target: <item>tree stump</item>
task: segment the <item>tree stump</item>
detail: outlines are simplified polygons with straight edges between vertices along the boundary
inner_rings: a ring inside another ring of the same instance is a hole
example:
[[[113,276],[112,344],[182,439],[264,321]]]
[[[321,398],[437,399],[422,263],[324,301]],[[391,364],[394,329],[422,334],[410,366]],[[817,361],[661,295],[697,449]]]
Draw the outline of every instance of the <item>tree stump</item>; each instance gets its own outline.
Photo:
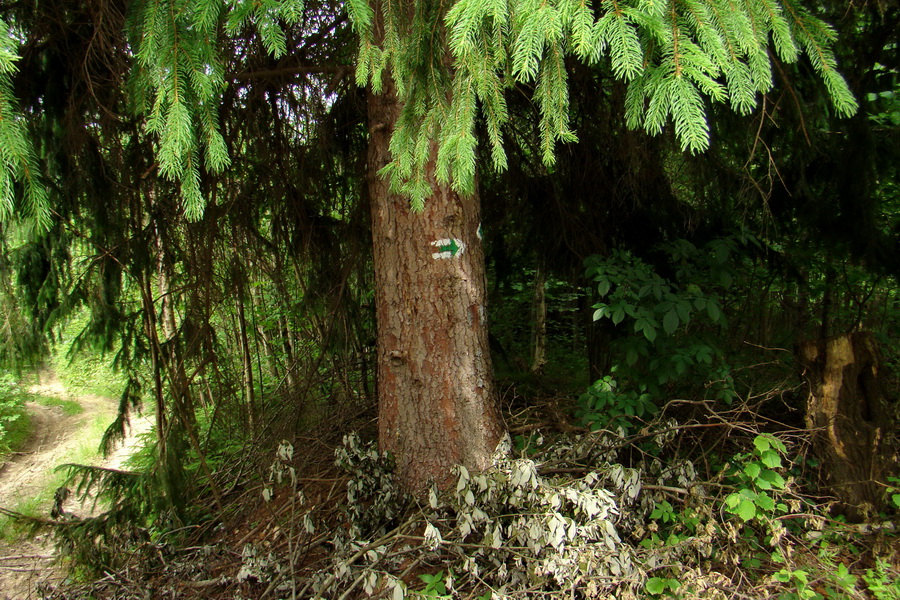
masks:
[[[814,449],[822,464],[822,473],[830,482],[848,517],[859,519],[873,509],[877,511],[886,509],[885,484],[892,471],[891,442],[894,424],[881,381],[879,351],[873,336],[867,332],[858,332],[847,335],[801,343],[800,360],[809,389],[807,404],[806,425],[813,433]]]

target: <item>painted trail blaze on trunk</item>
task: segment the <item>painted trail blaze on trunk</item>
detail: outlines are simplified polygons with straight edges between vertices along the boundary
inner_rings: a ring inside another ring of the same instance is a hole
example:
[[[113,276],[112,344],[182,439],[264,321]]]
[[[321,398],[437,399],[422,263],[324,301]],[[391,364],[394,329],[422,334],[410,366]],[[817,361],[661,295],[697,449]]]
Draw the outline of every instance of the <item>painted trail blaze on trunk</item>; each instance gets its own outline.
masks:
[[[450,468],[457,463],[478,470],[485,468],[504,430],[496,404],[486,322],[484,255],[479,237],[480,211],[478,196],[463,197],[430,178],[434,191],[420,214],[411,212],[407,198],[389,193],[389,183],[376,173],[390,161],[389,139],[400,108],[391,82],[386,82],[382,94],[369,94],[370,142],[368,160],[376,291],[379,427],[380,447],[395,456],[399,481],[409,490],[417,493],[432,478],[441,486],[450,483]]]

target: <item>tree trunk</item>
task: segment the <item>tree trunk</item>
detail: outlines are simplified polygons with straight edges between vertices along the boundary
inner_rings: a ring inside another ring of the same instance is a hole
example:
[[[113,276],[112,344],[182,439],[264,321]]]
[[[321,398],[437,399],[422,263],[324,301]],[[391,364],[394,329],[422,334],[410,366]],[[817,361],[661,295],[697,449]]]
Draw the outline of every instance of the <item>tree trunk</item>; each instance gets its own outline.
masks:
[[[852,516],[861,516],[857,507],[880,510],[884,508],[884,485],[887,481],[891,450],[885,443],[891,436],[893,429],[879,374],[880,360],[874,337],[865,331],[801,344],[800,358],[809,387],[806,426],[815,431],[815,450],[823,464],[822,472],[830,478],[836,494],[845,506],[845,512]]]
[[[288,326],[288,322],[287,318],[282,316],[278,320],[278,325],[281,332],[282,349],[284,353],[285,377],[287,388],[290,392],[294,392],[298,387],[295,374],[295,367],[296,367],[293,350],[294,346],[294,337],[293,332]]]
[[[398,480],[405,489],[418,494],[431,478],[443,487],[451,482],[451,467],[457,463],[478,471],[487,467],[504,430],[496,403],[486,323],[484,255],[478,233],[480,214],[479,197],[461,197],[447,185],[438,185],[433,176],[435,148],[432,148],[432,194],[421,213],[411,212],[407,198],[389,193],[389,182],[376,173],[390,161],[389,142],[400,108],[393,84],[386,75],[382,94],[368,94],[370,137],[368,156],[368,185],[372,212],[377,328],[377,380],[380,447],[395,456]]]
[[[244,395],[247,409],[247,424],[250,432],[256,432],[256,415],[255,388],[253,376],[253,364],[247,329],[243,295],[243,282],[237,292],[235,301],[237,310],[242,361]]]
[[[167,450],[166,442],[168,421],[164,390],[161,360],[159,349],[160,345],[157,331],[156,310],[153,300],[152,287],[150,281],[150,277],[142,272],[139,277],[143,311],[143,320],[145,332],[150,352],[151,362],[151,370],[153,375],[155,408],[156,430],[159,456],[165,458]]]
[[[546,291],[547,271],[544,258],[540,258],[535,276],[532,309],[532,360],[530,369],[532,373],[541,373],[546,363],[547,329],[547,314]]]
[[[252,320],[254,325],[255,334],[260,351],[265,354],[269,374],[273,380],[277,380],[282,376],[279,362],[276,355],[275,346],[271,339],[263,322],[257,321],[255,315],[269,315],[275,309],[267,306],[264,297],[264,293],[254,294],[251,288],[248,292],[250,297],[254,311]],[[261,362],[257,357],[259,379],[263,381],[263,374]]]

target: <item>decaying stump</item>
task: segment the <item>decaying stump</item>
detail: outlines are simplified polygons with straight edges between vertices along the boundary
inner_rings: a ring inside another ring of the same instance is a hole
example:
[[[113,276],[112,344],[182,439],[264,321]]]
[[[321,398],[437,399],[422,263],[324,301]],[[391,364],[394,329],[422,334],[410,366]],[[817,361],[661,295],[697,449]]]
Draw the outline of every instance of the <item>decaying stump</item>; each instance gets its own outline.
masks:
[[[839,500],[844,504],[849,515],[861,516],[858,509],[885,509],[885,484],[895,465],[891,444],[894,424],[881,381],[879,352],[873,336],[865,331],[800,345],[800,359],[809,388],[807,405],[806,424],[814,432],[814,448],[822,463],[823,475],[829,479]]]

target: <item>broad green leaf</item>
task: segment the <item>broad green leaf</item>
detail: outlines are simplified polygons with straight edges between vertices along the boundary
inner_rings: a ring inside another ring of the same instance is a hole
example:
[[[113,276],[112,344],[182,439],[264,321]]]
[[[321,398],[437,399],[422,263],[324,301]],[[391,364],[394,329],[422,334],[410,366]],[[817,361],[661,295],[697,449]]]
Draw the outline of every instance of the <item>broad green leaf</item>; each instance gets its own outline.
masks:
[[[674,306],[665,316],[663,319],[663,326],[665,331],[670,335],[674,334],[678,328],[679,322],[679,316],[676,308]]]
[[[764,469],[760,474],[758,482],[761,481],[767,481],[774,489],[784,489],[785,485],[785,481],[780,474],[772,470]]]
[[[652,415],[657,413],[659,409],[653,401],[651,396],[648,394],[642,395],[642,400],[644,409],[647,413]]]
[[[760,459],[764,465],[772,469],[781,467],[781,459],[778,453],[773,450],[769,449],[760,453]]]
[[[676,308],[680,321],[684,323],[688,323],[690,316],[690,310],[691,310],[689,301],[681,299],[676,304]]]
[[[726,507],[732,512],[738,505],[742,501],[742,497],[737,493],[733,493],[726,497],[725,502]]]
[[[782,454],[785,454],[787,450],[786,447],[782,441],[775,437],[771,437],[770,440],[773,448],[774,448]]]
[[[657,577],[653,577],[648,580],[645,585],[645,588],[648,593],[654,595],[659,595],[663,593],[666,589],[666,581],[662,578]]]
[[[630,366],[634,365],[637,361],[639,357],[637,351],[633,349],[628,349],[626,352],[626,363]]]
[[[754,501],[757,495],[757,493],[751,489],[747,488],[743,488],[738,491],[739,495],[748,500]]]
[[[783,583],[787,583],[791,581],[791,573],[783,569],[774,574],[773,577],[775,580]]]
[[[760,453],[764,452],[770,448],[770,438],[767,436],[759,435],[754,438],[754,445]]]
[[[598,285],[598,292],[601,297],[605,296],[609,293],[611,286],[609,279],[605,278],[601,279]]]
[[[764,493],[759,493],[755,501],[756,506],[762,510],[768,512],[773,512],[775,508],[775,502],[769,495]]]
[[[743,471],[751,480],[755,480],[759,475],[762,468],[760,464],[756,462],[752,462],[745,465]]]
[[[741,501],[735,512],[742,520],[746,522],[749,521],[755,517],[757,513],[757,509],[756,504],[752,501],[746,499]]]

